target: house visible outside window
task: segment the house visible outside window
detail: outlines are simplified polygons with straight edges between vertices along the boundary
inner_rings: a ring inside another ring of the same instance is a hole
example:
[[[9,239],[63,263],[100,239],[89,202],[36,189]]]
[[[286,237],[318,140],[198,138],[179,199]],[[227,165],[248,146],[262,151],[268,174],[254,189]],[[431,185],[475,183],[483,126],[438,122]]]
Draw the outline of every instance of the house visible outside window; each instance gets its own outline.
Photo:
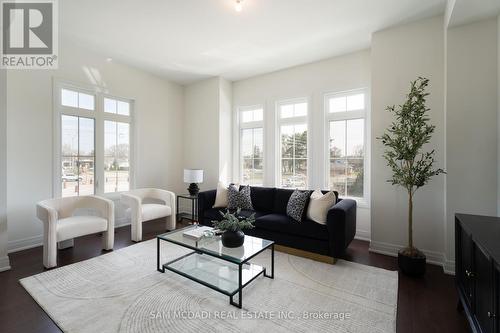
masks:
[[[67,197],[71,196],[99,194],[129,190],[131,182],[132,140],[132,101],[114,97],[95,92],[90,89],[84,89],[71,85],[57,82],[55,86],[56,115],[55,124],[58,131],[55,141],[56,163],[54,187],[55,196]]]
[[[264,136],[263,125],[263,108],[259,106],[254,107],[245,107],[239,109],[239,120],[240,146],[239,150],[240,158],[240,181],[242,184],[257,185],[263,185],[263,179]]]
[[[279,145],[278,186],[285,188],[291,188],[306,189],[308,184],[308,106],[307,99],[298,99],[298,100],[278,102],[277,106],[279,135]]]
[[[327,124],[328,156],[328,185],[330,189],[338,191],[340,196],[347,197],[363,198],[365,191],[365,149],[366,145],[365,138],[366,98],[366,94],[364,90],[357,90],[344,93],[329,94],[325,96],[326,118]]]

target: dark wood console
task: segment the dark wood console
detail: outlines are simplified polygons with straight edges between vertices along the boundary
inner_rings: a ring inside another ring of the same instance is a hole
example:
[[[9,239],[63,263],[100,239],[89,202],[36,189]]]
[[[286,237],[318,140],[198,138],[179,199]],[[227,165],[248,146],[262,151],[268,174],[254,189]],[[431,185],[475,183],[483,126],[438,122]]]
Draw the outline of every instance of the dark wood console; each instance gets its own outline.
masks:
[[[499,319],[500,309],[500,218],[494,217],[460,214],[456,214],[455,219],[456,282],[459,298],[459,305],[464,311],[473,332],[482,333],[500,333],[500,323]]]

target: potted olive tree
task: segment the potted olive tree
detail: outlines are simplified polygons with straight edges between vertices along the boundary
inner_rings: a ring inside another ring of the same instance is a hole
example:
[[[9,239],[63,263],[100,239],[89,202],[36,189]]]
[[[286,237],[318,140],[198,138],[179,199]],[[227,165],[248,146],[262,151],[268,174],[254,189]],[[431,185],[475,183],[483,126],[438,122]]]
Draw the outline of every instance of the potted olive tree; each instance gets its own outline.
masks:
[[[247,218],[240,216],[240,208],[234,214],[229,212],[219,212],[223,217],[221,221],[212,221],[214,227],[222,232],[221,239],[223,246],[232,248],[241,246],[244,242],[244,237],[245,235],[242,231],[242,229],[249,229],[254,227],[253,223],[255,222],[254,214]]]
[[[392,171],[392,178],[388,180],[391,184],[403,187],[408,194],[408,246],[398,252],[398,265],[405,274],[414,276],[423,275],[425,272],[426,256],[415,247],[413,241],[413,199],[416,191],[421,187],[427,184],[432,177],[446,172],[442,169],[434,169],[434,150],[423,152],[423,146],[429,142],[436,126],[429,124],[430,120],[427,113],[430,109],[426,107],[426,98],[429,94],[424,91],[429,83],[428,79],[419,77],[416,81],[411,82],[410,91],[405,102],[400,107],[390,106],[385,109],[394,115],[394,120],[390,126],[380,138],[385,148],[384,157]]]

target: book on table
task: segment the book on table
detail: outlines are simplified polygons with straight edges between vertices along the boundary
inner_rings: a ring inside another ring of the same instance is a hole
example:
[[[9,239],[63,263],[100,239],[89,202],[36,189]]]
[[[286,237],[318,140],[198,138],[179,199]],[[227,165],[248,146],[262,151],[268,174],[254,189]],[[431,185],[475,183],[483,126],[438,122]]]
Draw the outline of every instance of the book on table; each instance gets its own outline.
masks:
[[[183,236],[191,238],[195,240],[199,240],[200,239],[204,236],[206,231],[213,231],[213,228],[206,226],[201,226],[196,228],[187,230],[183,232]]]

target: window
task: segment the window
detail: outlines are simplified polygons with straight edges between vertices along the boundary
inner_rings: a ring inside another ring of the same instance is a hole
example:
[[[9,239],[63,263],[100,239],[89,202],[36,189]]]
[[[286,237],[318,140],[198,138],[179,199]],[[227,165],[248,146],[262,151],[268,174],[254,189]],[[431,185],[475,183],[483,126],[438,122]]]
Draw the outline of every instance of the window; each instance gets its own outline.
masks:
[[[364,91],[354,91],[354,92],[326,95],[326,115],[328,127],[328,185],[330,189],[338,191],[341,196],[364,198],[365,162],[365,95]]]
[[[280,145],[279,154],[279,177],[278,182],[281,187],[288,188],[296,188],[303,189],[307,188],[308,162],[308,127],[307,123],[308,105],[306,100],[299,100],[292,102],[282,102],[278,103],[278,111],[279,141]]]
[[[61,105],[64,106],[77,108],[89,110],[94,110],[95,107],[94,102],[94,96],[89,94],[78,92],[71,90],[65,89],[61,89]]]
[[[129,124],[125,123],[110,121],[105,121],[104,167],[105,173],[105,177],[104,192],[110,192],[129,191],[129,165],[130,161],[129,128]]]
[[[261,108],[256,108],[258,109],[254,109],[246,110],[241,112],[241,122],[244,123],[254,122],[263,120],[263,109]]]
[[[104,98],[104,112],[109,113],[122,115],[129,116],[130,112],[130,106],[128,102],[121,101],[113,99],[108,98]]]
[[[55,83],[56,100],[57,124],[59,135],[56,140],[55,155],[57,163],[56,174],[55,195],[64,197],[124,191],[129,190],[131,181],[131,129],[132,119],[131,115],[132,105],[131,101],[119,99],[60,83]]]
[[[95,191],[94,186],[95,143],[94,138],[95,128],[94,119],[72,116],[62,115],[61,118],[61,180],[62,188],[61,192],[63,197],[79,195],[93,195]]]
[[[263,107],[247,107],[245,108],[240,108],[240,150],[240,182],[244,184],[255,185],[263,185],[263,143],[264,139],[263,122]]]

